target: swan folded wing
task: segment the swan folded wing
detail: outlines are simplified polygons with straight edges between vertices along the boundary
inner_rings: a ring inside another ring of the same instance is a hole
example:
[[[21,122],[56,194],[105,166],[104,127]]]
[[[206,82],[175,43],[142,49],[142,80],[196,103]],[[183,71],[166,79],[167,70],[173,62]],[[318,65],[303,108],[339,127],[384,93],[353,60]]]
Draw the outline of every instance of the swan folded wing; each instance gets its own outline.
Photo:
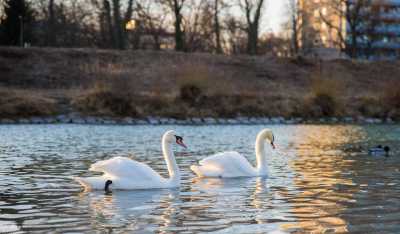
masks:
[[[135,161],[128,158],[122,157],[115,157],[110,159],[102,161],[97,162],[91,165],[90,171],[102,172],[106,174],[114,177],[118,177],[135,179],[135,178],[143,180],[147,179],[151,180],[156,179],[161,179],[161,176],[146,164]]]
[[[210,168],[214,173],[219,170],[222,176],[228,177],[241,176],[247,176],[254,173],[254,169],[247,159],[243,156],[237,152],[231,151],[233,152],[227,152],[219,153],[201,160],[199,163],[203,168]]]

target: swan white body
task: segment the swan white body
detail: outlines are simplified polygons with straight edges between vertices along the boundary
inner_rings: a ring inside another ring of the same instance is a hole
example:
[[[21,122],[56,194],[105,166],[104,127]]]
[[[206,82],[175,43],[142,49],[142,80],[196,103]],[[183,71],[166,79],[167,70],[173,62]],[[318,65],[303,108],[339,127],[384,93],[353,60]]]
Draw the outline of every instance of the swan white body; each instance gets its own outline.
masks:
[[[237,152],[225,152],[216,154],[206,158],[200,161],[198,165],[192,165],[191,169],[197,176],[202,177],[219,177],[224,178],[245,177],[266,176],[268,175],[267,162],[265,151],[265,141],[268,140],[273,147],[274,138],[271,130],[267,129],[263,129],[257,136],[255,148],[256,153],[257,165],[258,166],[254,167],[250,164],[246,158]]]
[[[112,182],[111,188],[116,189],[126,190],[143,189],[171,188],[180,186],[180,173],[172,149],[172,143],[175,142],[175,135],[174,131],[168,131],[163,135],[162,142],[162,147],[163,153],[169,172],[170,178],[164,178],[147,165],[125,157],[116,157],[106,160],[97,162],[91,165],[89,171],[103,172],[103,176],[83,178],[76,178],[77,181],[82,184],[85,188],[95,190],[103,190],[107,180],[111,180]]]

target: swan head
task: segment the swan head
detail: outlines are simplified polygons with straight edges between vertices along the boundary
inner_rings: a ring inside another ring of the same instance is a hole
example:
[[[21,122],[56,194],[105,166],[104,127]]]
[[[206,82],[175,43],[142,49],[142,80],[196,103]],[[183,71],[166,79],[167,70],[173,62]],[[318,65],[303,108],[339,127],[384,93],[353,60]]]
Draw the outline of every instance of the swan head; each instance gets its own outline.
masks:
[[[272,130],[268,129],[264,129],[258,134],[258,138],[259,136],[260,138],[265,140],[269,143],[270,143],[271,146],[274,150],[275,148],[275,143],[274,145],[275,138],[273,133]]]
[[[183,141],[183,137],[180,136],[176,134],[176,132],[172,130],[168,131],[164,134],[163,139],[166,142],[170,144],[174,144],[174,143],[184,148],[187,148]]]

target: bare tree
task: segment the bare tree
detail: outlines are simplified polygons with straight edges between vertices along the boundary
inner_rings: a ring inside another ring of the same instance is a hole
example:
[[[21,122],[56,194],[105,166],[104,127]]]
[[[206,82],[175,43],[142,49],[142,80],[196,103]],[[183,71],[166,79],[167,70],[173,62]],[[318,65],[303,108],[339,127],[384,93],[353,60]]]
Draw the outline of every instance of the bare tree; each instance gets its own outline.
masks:
[[[359,39],[365,34],[360,29],[366,27],[366,23],[368,24],[370,15],[367,10],[369,6],[371,6],[373,0],[340,0],[338,1],[330,1],[328,6],[330,11],[334,14],[340,17],[345,19],[345,24],[339,24],[335,23],[328,17],[326,17],[320,10],[320,18],[332,29],[336,30],[339,41],[339,45],[342,50],[345,50],[350,57],[357,57],[357,53],[359,46]],[[343,27],[346,27],[346,30],[343,30]]]
[[[213,0],[213,11],[214,29],[215,39],[216,53],[223,53],[222,44],[221,26],[220,15],[222,10],[227,6],[225,2],[222,0]]]
[[[103,0],[100,4],[96,0],[92,0],[92,4],[96,5],[100,9],[99,13],[99,17],[100,29],[102,33],[103,40],[106,45],[111,45],[111,47],[119,49],[125,49],[127,46],[127,32],[125,27],[128,21],[131,20],[134,11],[133,6],[133,0],[129,0],[123,5],[120,0]],[[126,6],[125,12],[123,12],[123,6]]]
[[[181,51],[185,50],[185,45],[184,32],[182,28],[183,18],[182,10],[185,4],[185,0],[160,0],[161,2],[162,3],[167,5],[173,13],[174,15],[175,20],[174,24],[175,34],[175,48],[177,51]]]
[[[228,16],[224,18],[224,24],[225,24],[228,41],[227,45],[226,45],[228,53],[233,54],[239,54],[246,53],[247,49],[247,40],[246,25],[243,21],[232,15],[228,15]]]
[[[291,36],[290,35],[291,47],[290,45],[292,55],[297,55],[299,52],[300,33],[302,25],[300,19],[301,15],[301,11],[299,7],[299,2],[296,0],[288,0],[287,5],[287,10],[288,8],[290,18],[289,19],[289,25]]]
[[[151,35],[153,39],[153,49],[157,50],[161,50],[162,38],[164,36],[168,36],[167,27],[168,22],[167,17],[168,15],[164,13],[167,9],[163,9],[164,5],[160,5],[153,1],[143,0],[141,1],[137,1],[136,13],[139,19],[138,26],[142,30],[148,35]],[[158,11],[152,10],[156,7],[161,9]]]
[[[47,40],[46,44],[49,46],[55,46],[56,44],[56,36],[57,34],[55,32],[56,21],[55,16],[55,7],[54,0],[49,0],[48,7],[48,13],[47,32]]]
[[[257,54],[258,46],[259,29],[260,25],[260,21],[262,17],[263,8],[265,0],[239,0],[239,4],[241,8],[245,15],[247,26],[246,25],[247,39],[247,52],[250,54]]]

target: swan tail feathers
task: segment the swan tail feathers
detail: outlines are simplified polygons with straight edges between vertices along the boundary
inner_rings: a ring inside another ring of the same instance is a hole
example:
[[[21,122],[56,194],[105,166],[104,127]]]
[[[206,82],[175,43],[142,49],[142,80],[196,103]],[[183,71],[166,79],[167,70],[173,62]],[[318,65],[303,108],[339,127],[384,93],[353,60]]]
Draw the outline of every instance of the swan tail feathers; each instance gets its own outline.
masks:
[[[73,178],[85,188],[85,190],[99,190],[104,189],[106,179],[99,177],[90,177],[86,178],[78,177]]]
[[[189,168],[199,177],[204,177],[204,175],[201,169],[201,166],[193,165]]]
[[[89,171],[102,172],[106,171],[105,170],[104,165],[105,164],[104,161],[100,161],[98,162],[97,162],[91,165],[89,169]]]
[[[223,173],[222,173],[220,168],[213,165],[204,165],[196,166],[198,165],[193,165],[189,168],[199,177],[221,177]]]

